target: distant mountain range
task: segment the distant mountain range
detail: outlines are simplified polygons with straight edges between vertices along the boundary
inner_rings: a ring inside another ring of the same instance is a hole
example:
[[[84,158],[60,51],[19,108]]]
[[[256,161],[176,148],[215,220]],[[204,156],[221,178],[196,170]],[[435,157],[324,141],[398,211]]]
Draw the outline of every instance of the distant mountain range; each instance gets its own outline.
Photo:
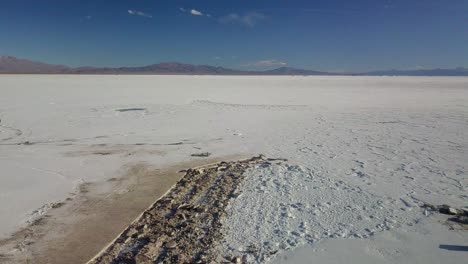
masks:
[[[468,68],[457,67],[459,68],[447,69],[439,69],[441,68],[434,69],[430,69],[408,70],[394,70],[380,71],[376,71],[365,73],[365,75],[374,76],[468,76]]]
[[[70,67],[62,65],[56,65],[39,62],[8,56],[0,56],[0,74],[125,74],[170,75],[301,75],[305,76],[318,75],[342,75],[373,76],[468,76],[468,69],[464,68],[446,69],[412,70],[397,70],[377,71],[361,73],[339,73],[308,70],[287,67],[283,67],[271,70],[259,71],[245,71],[205,65],[196,65],[173,62],[168,62],[138,67]]]

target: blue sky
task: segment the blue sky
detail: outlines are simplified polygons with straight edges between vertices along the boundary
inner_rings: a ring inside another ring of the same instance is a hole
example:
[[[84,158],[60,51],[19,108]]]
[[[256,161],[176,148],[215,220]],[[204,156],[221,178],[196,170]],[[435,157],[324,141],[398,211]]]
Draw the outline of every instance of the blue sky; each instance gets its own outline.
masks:
[[[286,66],[333,71],[362,71],[378,69],[402,69],[468,67],[468,0],[330,0],[326,1],[262,0],[94,0],[0,0],[0,54],[74,66],[131,66],[144,65],[167,61],[215,65],[241,69],[265,69]]]

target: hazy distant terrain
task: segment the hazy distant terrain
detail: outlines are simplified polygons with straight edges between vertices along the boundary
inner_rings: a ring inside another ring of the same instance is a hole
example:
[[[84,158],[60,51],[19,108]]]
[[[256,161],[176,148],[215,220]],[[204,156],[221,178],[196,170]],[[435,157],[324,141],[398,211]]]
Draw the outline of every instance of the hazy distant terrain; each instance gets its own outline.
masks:
[[[301,69],[290,67],[281,67],[276,69],[260,71],[237,70],[217,66],[201,65],[196,65],[173,62],[169,62],[137,67],[71,67],[60,65],[55,65],[18,58],[10,56],[2,56],[0,59],[0,73],[9,74],[122,74],[126,75],[133,74],[162,75],[260,75],[301,75],[305,76],[324,75],[347,75],[370,76],[468,76],[468,69],[463,68],[447,69],[411,70],[392,70],[376,71],[360,73],[344,73],[317,71]]]

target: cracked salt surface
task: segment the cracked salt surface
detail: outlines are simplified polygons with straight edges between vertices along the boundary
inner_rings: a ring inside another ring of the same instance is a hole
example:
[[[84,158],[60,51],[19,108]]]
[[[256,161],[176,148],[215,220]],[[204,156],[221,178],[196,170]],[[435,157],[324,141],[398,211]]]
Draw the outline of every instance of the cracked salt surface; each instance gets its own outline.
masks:
[[[303,166],[291,165],[278,163],[258,165],[247,172],[247,177],[240,188],[243,193],[227,207],[227,216],[223,223],[223,232],[225,236],[219,247],[220,255],[224,257],[242,256],[247,263],[262,263],[271,259],[279,253],[301,246],[314,243],[327,238],[367,238],[378,232],[391,229],[403,225],[411,225],[418,222],[423,215],[421,209],[415,204],[419,201],[403,201],[385,196],[379,196],[365,191],[358,187],[353,187],[339,180],[334,180]]]

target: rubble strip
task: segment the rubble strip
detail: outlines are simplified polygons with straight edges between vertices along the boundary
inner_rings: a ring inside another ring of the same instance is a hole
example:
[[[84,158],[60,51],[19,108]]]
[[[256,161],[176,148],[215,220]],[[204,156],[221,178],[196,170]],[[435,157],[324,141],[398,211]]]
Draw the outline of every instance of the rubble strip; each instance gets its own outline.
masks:
[[[230,200],[239,195],[238,187],[245,177],[244,173],[246,169],[256,164],[270,163],[261,155],[250,159],[233,162],[221,162],[211,166],[187,170],[185,175],[167,194],[157,201],[125,230],[104,250],[88,263],[92,264],[101,263],[207,263],[216,259],[216,245],[222,239],[221,228],[221,219],[225,213],[225,208]]]
[[[468,207],[466,207],[458,209],[445,204],[436,206],[435,205],[427,204],[426,203],[422,206],[427,210],[438,212],[442,214],[449,215],[453,216],[454,217],[448,219],[449,221],[457,223],[461,225],[463,225],[464,228],[468,228]]]

